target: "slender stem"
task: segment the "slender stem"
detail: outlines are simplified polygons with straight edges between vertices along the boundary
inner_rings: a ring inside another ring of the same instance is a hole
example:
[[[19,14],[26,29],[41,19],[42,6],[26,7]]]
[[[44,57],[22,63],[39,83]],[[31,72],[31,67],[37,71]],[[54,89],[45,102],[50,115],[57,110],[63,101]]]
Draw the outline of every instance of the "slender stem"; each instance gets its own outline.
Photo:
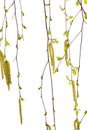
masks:
[[[19,66],[18,57],[19,47],[19,43],[18,38],[19,34],[18,23],[17,17],[16,6],[15,0],[14,1],[14,7],[15,13],[14,13],[16,24],[17,34],[16,38],[17,36],[16,43],[16,59],[15,57],[16,61],[17,69],[17,74],[18,84],[19,98],[21,104],[21,95],[20,82],[20,73]],[[19,103],[19,109],[20,115],[20,119],[21,125],[23,123],[22,118],[22,114],[21,111],[22,113],[21,109],[23,108],[20,108],[21,106]]]
[[[49,7],[49,16],[48,14],[49,18],[49,27],[47,24],[47,16],[46,7],[45,0],[43,0],[44,10],[45,21],[45,25],[47,37],[47,63],[46,63],[44,68],[43,71],[41,78],[41,88],[43,83],[43,77],[48,63],[49,68],[49,72],[50,76],[51,86],[52,100],[52,104],[53,118],[54,126],[54,130],[56,130],[55,116],[54,102],[54,96],[53,83],[52,75],[51,68],[50,60],[49,56],[48,45],[50,41],[50,38],[52,40],[51,26],[50,22],[51,20],[51,1],[49,0],[49,5],[48,3]],[[45,123],[47,123],[47,114],[46,107],[44,102],[42,92],[42,88],[41,90],[41,96],[44,109],[46,115],[45,116]],[[50,34],[51,33],[49,37],[48,30],[50,30]]]

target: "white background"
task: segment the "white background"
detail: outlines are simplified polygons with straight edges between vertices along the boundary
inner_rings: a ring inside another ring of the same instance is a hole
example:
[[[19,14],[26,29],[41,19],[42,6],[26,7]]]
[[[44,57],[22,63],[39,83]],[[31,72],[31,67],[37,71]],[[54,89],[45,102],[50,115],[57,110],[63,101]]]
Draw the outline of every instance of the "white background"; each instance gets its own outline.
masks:
[[[16,130],[14,129],[23,130],[30,130],[28,129],[35,130],[33,129],[39,130],[43,130],[45,129],[44,120],[44,111],[40,97],[40,91],[39,93],[38,88],[40,85],[40,79],[43,68],[46,62],[46,33],[45,28],[44,19],[43,0],[30,0],[24,1],[22,0],[22,6],[25,14],[24,19],[24,23],[27,27],[27,30],[24,31],[24,41],[19,43],[19,62],[21,75],[20,80],[21,78],[21,85],[23,89],[22,91],[22,95],[25,100],[23,103],[23,125],[20,125],[19,115],[18,102],[18,96],[17,77],[16,64],[14,60],[16,51],[15,48],[15,28],[14,24],[15,24],[14,18],[12,19],[13,13],[10,11],[9,21],[10,23],[8,30],[8,39],[10,43],[10,47],[7,47],[7,58],[10,61],[11,65],[12,79],[12,83],[10,92],[8,92],[7,87],[5,82],[1,80],[1,76],[0,79],[0,129],[4,130],[8,129],[9,130]],[[74,105],[72,94],[72,88],[68,84],[68,83],[65,76],[69,74],[68,70],[69,71],[65,65],[65,61],[63,61],[60,67],[60,71],[56,74],[53,76],[54,86],[55,105],[56,117],[56,123],[57,129],[63,130],[73,130],[73,122],[75,119],[75,114],[73,109]],[[65,38],[63,34],[65,30],[64,15],[60,10],[59,5],[63,5],[63,1],[59,0],[54,0],[56,1],[52,1],[52,20],[53,18],[52,27],[52,32],[54,37],[58,38],[59,42],[59,44],[54,46],[55,48],[55,56],[62,56],[63,54],[63,43]],[[86,78],[87,68],[87,50],[87,42],[86,33],[84,35],[84,39],[82,51],[81,69],[80,76],[80,85],[79,90],[80,94],[79,107],[81,109],[79,117],[80,120],[83,115],[83,113],[87,108],[87,81],[86,83],[87,77]],[[51,99],[51,93],[49,75],[49,73],[50,72],[46,71],[44,82],[44,98],[46,99],[46,103],[48,112],[48,121],[51,126],[53,125],[52,118],[52,111],[50,99]],[[78,67],[78,58],[79,46],[80,42],[79,41],[80,36],[73,44],[72,47],[72,52],[73,50],[72,56],[73,64]],[[79,30],[80,26],[81,26],[80,21],[81,21],[80,17],[82,15],[79,15],[79,16],[76,20],[76,22],[72,29],[71,38],[72,39]],[[70,7],[68,6],[70,16],[71,15],[75,14],[76,11],[77,13],[79,7],[75,9],[75,1],[71,0],[71,2],[69,2]],[[87,117],[85,117],[84,120],[81,125],[81,130],[86,129],[87,129]],[[86,25],[84,28],[86,32],[86,30]],[[1,5],[3,4],[1,1]],[[56,64],[57,66],[57,61]]]

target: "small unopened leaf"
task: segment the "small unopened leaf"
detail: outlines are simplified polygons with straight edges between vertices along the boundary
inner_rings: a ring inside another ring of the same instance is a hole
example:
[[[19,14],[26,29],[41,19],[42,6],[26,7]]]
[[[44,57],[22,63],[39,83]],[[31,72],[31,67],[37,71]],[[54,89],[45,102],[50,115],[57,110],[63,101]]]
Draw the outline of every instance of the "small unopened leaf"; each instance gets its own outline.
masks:
[[[22,88],[20,85],[19,87],[20,91]]]
[[[87,19],[87,12],[85,15],[85,19]]]
[[[56,58],[58,61],[63,59],[63,57],[57,56]]]
[[[48,35],[51,35],[51,31],[49,29],[47,32]]]
[[[86,115],[87,115],[87,110],[83,113]]]
[[[52,21],[52,18],[50,16],[50,21]]]
[[[21,12],[22,16],[24,16],[24,12]]]
[[[4,9],[7,14],[8,10],[9,9],[4,8],[6,9]]]
[[[1,37],[0,40],[1,41],[4,39]]]
[[[73,69],[72,72],[73,75],[76,75],[77,73],[75,69]]]
[[[9,46],[10,44],[6,39],[5,44],[5,46]]]
[[[71,66],[72,65],[70,60],[67,61],[67,66]]]
[[[78,106],[78,104],[79,103],[75,102],[75,106],[74,109],[76,110]]]
[[[68,31],[65,31],[63,35],[67,37],[68,37],[69,33]]]
[[[76,2],[76,6],[79,6],[80,4],[78,0]]]
[[[65,9],[64,8],[60,6],[61,11],[63,12]]]
[[[78,80],[77,79],[76,84],[78,87],[79,85]]]
[[[20,76],[20,73],[18,73],[17,78],[21,77]]]
[[[26,26],[22,24],[22,26],[25,30],[26,29],[28,28]]]
[[[22,36],[18,35],[18,40],[21,40],[22,38]]]
[[[2,32],[2,28],[1,27],[0,32]]]
[[[72,25],[73,21],[70,21],[70,25]]]
[[[43,89],[42,88],[41,85],[38,89],[39,90]]]
[[[24,98],[21,97],[21,101],[24,101]]]
[[[74,16],[69,16],[69,19],[72,19],[73,17]]]
[[[48,115],[47,114],[47,112],[45,112],[44,116]]]
[[[54,44],[55,43],[58,43],[59,42],[57,38],[53,39]]]

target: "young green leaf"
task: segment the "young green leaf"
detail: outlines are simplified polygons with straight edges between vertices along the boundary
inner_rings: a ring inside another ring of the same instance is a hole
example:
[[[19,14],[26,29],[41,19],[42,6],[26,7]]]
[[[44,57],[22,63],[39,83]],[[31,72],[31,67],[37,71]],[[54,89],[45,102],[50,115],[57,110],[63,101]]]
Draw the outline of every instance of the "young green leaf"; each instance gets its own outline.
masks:
[[[84,4],[87,4],[87,0],[84,0]]]
[[[78,0],[76,2],[76,6],[79,6],[80,4]]]
[[[68,20],[69,19],[72,19],[73,17],[74,16],[69,16]]]

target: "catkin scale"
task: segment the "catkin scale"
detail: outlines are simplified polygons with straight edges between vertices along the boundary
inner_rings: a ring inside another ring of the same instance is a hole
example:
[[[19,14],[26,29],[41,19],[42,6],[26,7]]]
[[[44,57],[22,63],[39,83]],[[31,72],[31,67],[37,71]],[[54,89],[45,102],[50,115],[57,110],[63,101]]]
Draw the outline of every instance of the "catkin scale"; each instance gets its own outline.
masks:
[[[20,120],[21,125],[23,123],[22,112],[22,107],[21,100],[21,96],[19,99],[19,108]]]
[[[48,48],[50,57],[51,65],[53,67],[53,71],[55,68],[55,62],[54,53],[54,49],[52,43],[49,43]]]
[[[6,80],[6,82],[8,86],[8,90],[10,90],[11,78],[10,65],[9,61],[5,60],[7,61],[4,61],[4,72]]]
[[[72,87],[73,97],[74,102],[76,102],[76,93],[74,80],[71,80]]]

